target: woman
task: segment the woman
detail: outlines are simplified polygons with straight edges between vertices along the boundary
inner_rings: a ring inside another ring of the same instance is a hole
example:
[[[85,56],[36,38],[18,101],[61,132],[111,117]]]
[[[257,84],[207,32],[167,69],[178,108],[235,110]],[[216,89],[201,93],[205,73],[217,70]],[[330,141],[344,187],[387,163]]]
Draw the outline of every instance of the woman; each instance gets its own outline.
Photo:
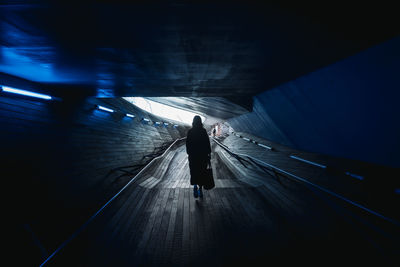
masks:
[[[203,127],[202,122],[200,116],[194,116],[192,124],[192,128],[188,132],[186,142],[186,149],[189,159],[189,163],[191,178],[190,183],[194,186],[193,190],[195,199],[199,196],[203,198],[202,188],[204,184],[203,182],[205,171],[210,160],[210,156],[211,150],[210,143],[208,135],[206,131]]]

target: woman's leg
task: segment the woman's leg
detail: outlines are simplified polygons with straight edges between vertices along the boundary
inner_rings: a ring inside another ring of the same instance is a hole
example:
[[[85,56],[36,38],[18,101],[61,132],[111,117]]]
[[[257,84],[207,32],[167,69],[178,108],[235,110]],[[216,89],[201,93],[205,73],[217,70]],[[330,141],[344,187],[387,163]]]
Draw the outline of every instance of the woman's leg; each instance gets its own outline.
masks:
[[[203,198],[201,197],[203,197],[202,187],[204,186],[200,185],[199,186],[199,192],[198,193],[199,197]]]
[[[198,196],[198,189],[197,185],[194,185],[193,192],[195,198],[199,197]]]

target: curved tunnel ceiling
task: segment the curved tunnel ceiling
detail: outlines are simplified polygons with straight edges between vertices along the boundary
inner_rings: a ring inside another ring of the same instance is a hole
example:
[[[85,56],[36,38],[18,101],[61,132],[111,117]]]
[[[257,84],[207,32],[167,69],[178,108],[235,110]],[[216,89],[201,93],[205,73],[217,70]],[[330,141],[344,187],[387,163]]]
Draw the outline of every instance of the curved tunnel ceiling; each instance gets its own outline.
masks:
[[[90,4],[68,5],[50,3],[43,1],[7,1],[1,5],[0,37],[1,41],[0,72],[29,80],[56,94],[70,93],[74,94],[83,92],[100,97],[140,96],[149,97],[175,96],[192,97],[238,97],[239,101],[234,102],[243,106],[247,105],[244,97],[249,97],[344,58],[370,46],[381,42],[397,34],[394,10],[388,11],[375,5],[365,3],[361,6],[323,3],[319,4],[290,4],[283,1],[278,4],[259,4],[249,1],[227,3],[223,1],[215,2],[194,1],[187,3],[180,1],[153,2],[127,5],[120,2],[104,1]],[[386,12],[384,17],[371,20],[382,12]]]
[[[201,97],[197,98],[191,97],[150,97],[148,99],[170,106],[182,109],[189,111],[207,115],[209,117],[219,118],[224,120],[244,114],[250,111],[224,98],[220,97]]]

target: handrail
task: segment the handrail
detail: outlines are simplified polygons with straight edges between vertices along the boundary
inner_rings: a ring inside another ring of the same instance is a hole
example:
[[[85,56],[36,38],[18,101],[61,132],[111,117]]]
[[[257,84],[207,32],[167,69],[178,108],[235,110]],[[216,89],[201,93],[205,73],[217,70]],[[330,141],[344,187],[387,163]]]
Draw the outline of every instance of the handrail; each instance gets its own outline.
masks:
[[[138,173],[118,192],[107,202],[93,215],[65,241],[39,266],[41,267],[43,266],[52,258],[63,248],[69,243],[80,233],[89,225],[89,223],[93,221],[97,216],[99,214],[116,198],[134,181],[151,165],[158,159],[162,157],[169,151],[171,147],[177,143],[179,141],[186,139],[186,137],[184,137],[175,140],[164,152],[163,154],[159,156],[154,158]]]
[[[265,148],[271,151],[273,151],[277,152],[276,149],[275,149],[271,147],[260,143],[250,138],[245,137],[235,132],[232,132],[232,134],[242,139],[253,143],[257,145]],[[319,167],[324,169],[328,168],[329,167],[328,166],[309,160],[304,159],[300,157],[293,155],[289,155],[290,158],[295,159],[308,164]],[[352,173],[348,171],[344,171],[344,174],[350,176],[359,180],[364,180],[364,177],[360,175]],[[335,167],[330,166],[329,168],[332,169]]]
[[[362,205],[336,193],[325,188],[315,184],[305,179],[294,174],[288,172],[277,167],[273,165],[248,155],[240,153],[232,152],[229,148],[218,141],[214,138],[211,139],[231,154],[237,157],[246,157],[258,164],[267,167],[272,168],[273,170],[285,175],[287,177],[304,183],[312,186],[322,191],[340,199],[367,212],[383,219],[397,226],[400,226],[400,223],[393,219],[387,217],[377,212],[367,208]]]
[[[243,136],[236,133],[237,132],[232,132],[232,134],[249,142],[251,142],[257,145],[272,151],[273,150],[274,150],[273,148],[264,144],[259,143],[259,142],[254,140],[250,138],[247,138]]]

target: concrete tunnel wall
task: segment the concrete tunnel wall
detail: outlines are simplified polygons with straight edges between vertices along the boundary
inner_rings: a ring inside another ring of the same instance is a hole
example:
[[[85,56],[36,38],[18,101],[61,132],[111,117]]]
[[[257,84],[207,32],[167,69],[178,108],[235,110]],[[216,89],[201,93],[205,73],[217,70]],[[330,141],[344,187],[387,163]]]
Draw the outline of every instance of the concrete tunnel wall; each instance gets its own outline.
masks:
[[[253,112],[228,120],[229,124],[237,131],[248,132],[263,138],[301,150],[374,163],[394,167],[400,167],[400,125],[398,116],[400,112],[399,104],[400,94],[400,38],[398,37],[387,42],[364,51],[346,59],[277,87],[254,96]]]
[[[139,120],[143,117],[156,121],[160,119],[139,109],[122,99],[107,99],[87,98],[71,101],[40,101],[1,94],[0,99],[0,136],[1,140],[0,160],[2,164],[2,182],[3,194],[8,201],[6,214],[11,222],[39,226],[35,230],[39,236],[51,236],[46,240],[54,240],[55,244],[43,244],[48,248],[66,238],[70,230],[77,227],[88,216],[92,214],[92,210],[98,208],[130,180],[132,175],[121,176],[122,172],[109,172],[114,168],[148,162],[143,157],[154,152],[155,148],[172,141],[186,134],[186,128],[160,127],[144,124]],[[96,104],[114,109],[116,113],[110,113],[96,109]],[[28,235],[26,244],[16,237],[20,247],[26,245],[31,239]],[[125,116],[125,112],[138,116],[133,119]],[[71,227],[68,231],[62,227],[67,225]],[[40,234],[41,229],[45,232]]]

